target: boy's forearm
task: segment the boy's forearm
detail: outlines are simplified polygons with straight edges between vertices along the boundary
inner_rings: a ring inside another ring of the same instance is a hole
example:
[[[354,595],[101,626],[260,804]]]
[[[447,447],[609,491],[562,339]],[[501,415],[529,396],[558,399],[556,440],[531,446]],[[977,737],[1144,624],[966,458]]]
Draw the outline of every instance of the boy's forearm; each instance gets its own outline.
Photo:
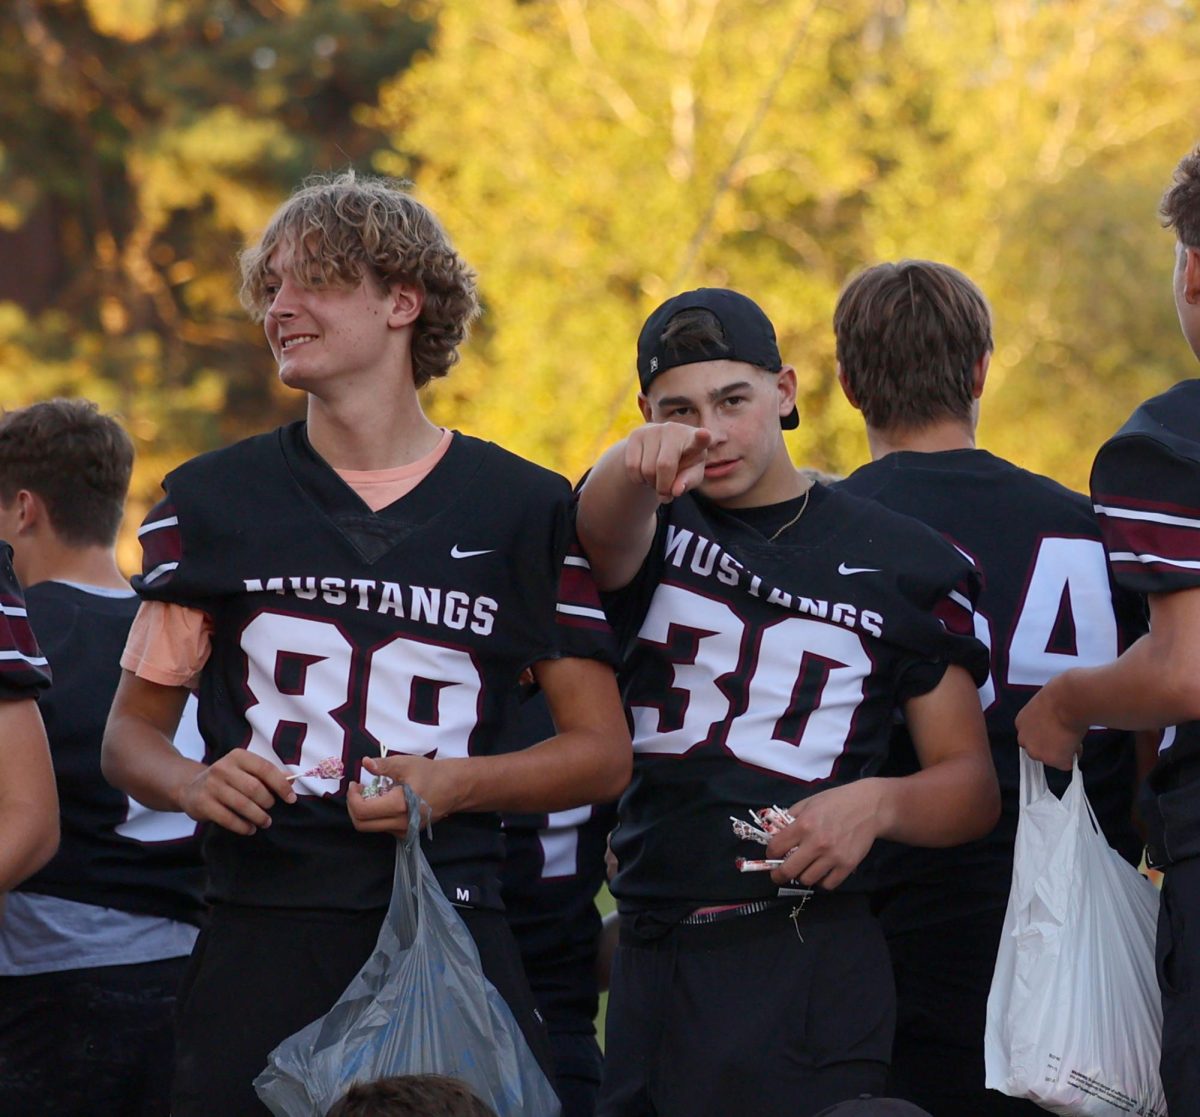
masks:
[[[110,783],[153,810],[181,811],[182,788],[204,770],[205,765],[180,754],[173,744],[172,736],[188,694],[183,688],[158,687],[125,671],[113,702],[103,738],[101,757],[102,772]]]
[[[636,484],[629,477],[624,463],[625,442],[613,446],[603,455],[589,474],[580,492],[576,524],[580,543],[588,557],[597,586],[602,590],[617,589],[628,583],[641,564],[653,538],[659,500],[654,490],[643,484]]]
[[[883,779],[881,791],[882,826],[878,836],[914,846],[931,847],[951,846],[983,837],[993,828],[999,816],[999,791],[990,756],[972,753],[955,755],[907,776]]]

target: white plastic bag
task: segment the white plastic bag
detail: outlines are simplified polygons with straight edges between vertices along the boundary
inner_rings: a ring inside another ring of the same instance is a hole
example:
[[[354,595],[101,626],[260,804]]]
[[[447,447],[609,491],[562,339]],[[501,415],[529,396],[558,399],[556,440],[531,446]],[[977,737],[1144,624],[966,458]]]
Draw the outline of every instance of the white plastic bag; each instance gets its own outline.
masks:
[[[1166,1107],[1158,1071],[1162,1014],[1153,958],[1158,896],[1154,887],[1107,844],[1086,797],[1077,761],[1070,786],[1060,801],[1047,786],[1043,766],[1021,751],[1020,812],[1015,848],[1012,886],[988,1003],[985,1037],[986,1085],[1011,1096],[1030,1099],[1049,1111],[1071,1117],[1166,1117]]]

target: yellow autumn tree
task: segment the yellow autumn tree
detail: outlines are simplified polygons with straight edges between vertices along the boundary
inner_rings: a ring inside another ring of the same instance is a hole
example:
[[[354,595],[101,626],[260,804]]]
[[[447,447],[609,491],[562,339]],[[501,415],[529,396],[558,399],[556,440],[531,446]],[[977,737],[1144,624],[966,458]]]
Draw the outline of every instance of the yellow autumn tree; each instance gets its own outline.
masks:
[[[1134,0],[1077,0],[1051,5],[1025,0],[949,5],[928,0],[765,0],[499,0],[484,7],[462,0],[442,0],[429,51],[381,91],[379,117],[393,144],[375,160],[380,170],[411,177],[481,273],[487,311],[465,363],[432,399],[439,418],[491,436],[576,477],[606,443],[636,422],[633,342],[644,315],[661,299],[690,285],[729,285],[754,295],[777,323],[784,357],[799,368],[806,421],[789,439],[796,460],[843,472],[864,459],[861,423],[837,392],[830,320],[838,289],[862,265],[902,256],[925,256],[963,267],[995,304],[998,346],[983,436],[1000,451],[1080,486],[1095,446],[1143,396],[1187,372],[1188,359],[1169,322],[1170,237],[1155,229],[1155,203],[1177,159],[1200,135],[1189,106],[1197,83],[1187,62],[1200,44],[1200,28],[1186,6]]]

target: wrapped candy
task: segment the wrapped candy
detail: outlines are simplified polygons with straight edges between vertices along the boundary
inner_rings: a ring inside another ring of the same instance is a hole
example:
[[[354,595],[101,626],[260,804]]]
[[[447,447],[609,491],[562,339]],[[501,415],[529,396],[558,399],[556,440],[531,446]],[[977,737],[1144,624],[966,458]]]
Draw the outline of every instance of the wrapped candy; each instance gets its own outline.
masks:
[[[341,780],[344,775],[344,764],[341,757],[333,756],[326,758],[313,767],[303,772],[291,774],[286,778],[290,781],[300,778],[332,779]]]
[[[752,822],[730,816],[734,834],[739,839],[752,841],[764,846],[768,845],[772,835],[796,820],[787,810],[775,805],[770,807],[749,811]],[[739,872],[768,871],[781,865],[783,860],[771,859],[751,859],[740,857],[734,861]]]

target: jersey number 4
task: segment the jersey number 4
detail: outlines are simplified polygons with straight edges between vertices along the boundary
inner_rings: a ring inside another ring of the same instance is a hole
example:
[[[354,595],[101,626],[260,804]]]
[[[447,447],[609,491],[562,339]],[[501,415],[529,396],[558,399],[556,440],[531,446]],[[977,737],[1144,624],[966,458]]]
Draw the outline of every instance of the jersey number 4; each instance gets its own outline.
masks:
[[[974,613],[975,636],[990,648],[993,668],[979,693],[985,712],[997,701],[997,673],[1008,688],[1039,688],[1068,668],[1094,666],[1113,661],[1119,652],[1118,626],[1114,614],[1103,544],[1092,539],[1048,537],[1042,540],[1034,559],[1002,659],[993,645],[993,623],[981,612]]]

